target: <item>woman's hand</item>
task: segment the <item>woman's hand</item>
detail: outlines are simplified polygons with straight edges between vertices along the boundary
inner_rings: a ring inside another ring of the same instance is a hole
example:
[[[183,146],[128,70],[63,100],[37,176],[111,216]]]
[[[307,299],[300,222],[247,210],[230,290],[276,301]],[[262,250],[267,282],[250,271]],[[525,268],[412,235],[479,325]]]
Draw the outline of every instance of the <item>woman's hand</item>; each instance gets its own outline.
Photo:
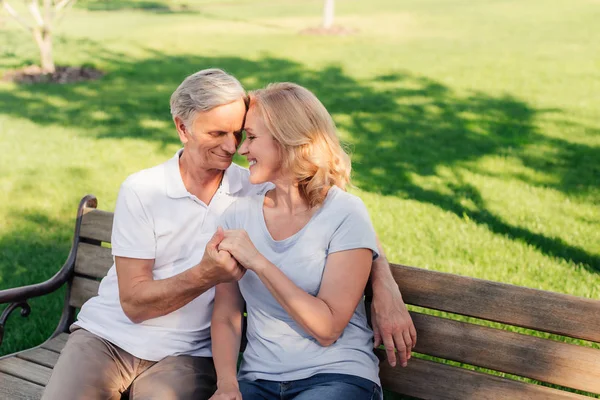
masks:
[[[245,230],[227,230],[225,233],[225,237],[219,244],[219,250],[225,250],[231,254],[237,261],[240,264],[247,269],[255,271],[263,264],[264,258],[258,251],[252,242]]]
[[[237,382],[231,383],[222,384],[218,384],[218,388],[217,390],[209,400],[242,400],[242,396],[239,389]]]

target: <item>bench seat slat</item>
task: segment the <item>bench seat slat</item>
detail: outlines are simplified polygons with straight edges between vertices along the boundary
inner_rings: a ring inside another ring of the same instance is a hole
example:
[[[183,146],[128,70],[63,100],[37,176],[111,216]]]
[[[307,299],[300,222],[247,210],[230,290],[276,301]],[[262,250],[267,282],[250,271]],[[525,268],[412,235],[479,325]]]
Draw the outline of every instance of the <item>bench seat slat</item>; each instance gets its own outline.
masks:
[[[42,365],[49,368],[53,368],[57,361],[59,356],[59,353],[46,349],[40,347],[22,352],[17,354],[16,357],[32,362]]]
[[[112,230],[113,218],[113,213],[95,209],[87,211],[82,217],[80,231],[80,237],[110,243]]]
[[[41,398],[44,388],[44,387],[33,383],[5,373],[0,373],[0,399],[23,400],[36,400]]]
[[[413,357],[405,368],[400,367],[392,368],[383,360],[380,365],[380,378],[385,389],[423,399],[458,400],[504,400],[527,399],[564,400],[589,400],[589,397],[538,385],[521,382],[469,370]],[[379,358],[385,357],[383,350],[377,349]]]
[[[11,357],[0,360],[0,371],[37,384],[45,386],[49,380],[52,372],[52,369],[33,362],[28,361],[15,357]]]
[[[421,353],[483,367],[589,392],[600,393],[600,349],[568,344],[526,335],[418,313],[410,313],[419,334],[415,351]]]
[[[113,259],[110,248],[103,247],[83,242],[78,245],[77,256],[75,264],[75,272],[79,274],[85,275],[96,278],[103,278],[113,264]]]
[[[533,329],[591,341],[600,342],[600,300],[595,300],[489,281],[405,266],[393,265],[392,272],[406,303],[419,306]]]
[[[89,299],[97,295],[100,282],[95,280],[76,276],[73,281],[73,282],[69,304],[74,307],[79,308]]]
[[[43,343],[40,347],[58,353],[60,353],[65,345],[69,336],[69,334],[65,333],[61,333],[55,337]]]

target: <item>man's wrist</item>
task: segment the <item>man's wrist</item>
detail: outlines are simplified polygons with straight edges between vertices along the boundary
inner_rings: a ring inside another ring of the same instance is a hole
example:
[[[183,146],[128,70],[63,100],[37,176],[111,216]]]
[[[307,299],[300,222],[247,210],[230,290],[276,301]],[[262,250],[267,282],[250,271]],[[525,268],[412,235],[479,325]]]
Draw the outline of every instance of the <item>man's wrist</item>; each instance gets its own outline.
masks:
[[[378,273],[371,273],[371,285],[373,292],[374,296],[374,302],[381,298],[382,300],[387,301],[390,299],[388,298],[384,300],[387,296],[381,296],[387,292],[397,299],[402,300],[402,296],[399,289],[397,284],[390,270],[388,265],[381,265]]]
[[[237,379],[234,375],[234,377],[231,377],[217,380],[217,387],[219,388],[232,387],[239,389],[239,384]]]
[[[208,261],[203,259],[196,265],[190,269],[192,276],[194,286],[200,289],[206,290],[206,288],[214,286],[220,282],[209,282],[209,278],[206,275],[206,271],[210,270],[207,265]]]

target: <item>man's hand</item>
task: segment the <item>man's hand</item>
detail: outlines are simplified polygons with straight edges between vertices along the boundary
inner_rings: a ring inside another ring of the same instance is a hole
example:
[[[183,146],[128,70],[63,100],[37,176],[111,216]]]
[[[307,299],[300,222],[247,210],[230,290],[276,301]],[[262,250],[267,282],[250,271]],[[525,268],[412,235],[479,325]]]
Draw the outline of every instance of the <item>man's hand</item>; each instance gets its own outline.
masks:
[[[199,273],[204,279],[208,279],[216,285],[220,283],[240,280],[246,271],[229,252],[223,249],[218,249],[225,236],[223,229],[219,226],[216,232],[207,244],[204,255],[200,263],[197,267]]]
[[[209,400],[242,400],[242,396],[239,390],[239,385],[236,379],[229,379],[225,381],[217,381],[217,390]]]
[[[394,348],[398,350],[401,365],[405,367],[411,356],[411,350],[416,345],[417,337],[415,328],[410,315],[402,298],[397,285],[392,278],[392,282],[373,282],[373,300],[371,306],[371,317],[374,334],[374,346],[377,347],[383,343],[386,349],[388,361],[392,367],[396,365],[396,356]]]

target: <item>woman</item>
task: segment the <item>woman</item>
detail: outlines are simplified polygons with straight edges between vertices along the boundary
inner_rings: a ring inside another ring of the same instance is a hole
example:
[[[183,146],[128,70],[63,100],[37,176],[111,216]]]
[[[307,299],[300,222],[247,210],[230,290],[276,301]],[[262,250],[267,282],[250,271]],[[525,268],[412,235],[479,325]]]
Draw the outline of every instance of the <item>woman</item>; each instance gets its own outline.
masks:
[[[345,399],[379,399],[381,395],[377,359],[373,352],[373,333],[367,323],[363,295],[373,259],[377,257],[376,237],[365,206],[360,199],[344,191],[350,176],[350,160],[340,145],[332,118],[316,97],[306,89],[292,83],[277,83],[252,93],[245,126],[247,138],[238,152],[249,159],[251,183],[273,182],[274,188],[259,195],[238,201],[224,213],[222,223],[226,231],[218,250],[229,252],[247,270],[240,282],[217,285],[211,332],[214,360],[218,378],[218,389],[213,399]],[[244,300],[248,312],[247,343],[239,373],[236,378],[236,365],[241,337],[241,325]]]

